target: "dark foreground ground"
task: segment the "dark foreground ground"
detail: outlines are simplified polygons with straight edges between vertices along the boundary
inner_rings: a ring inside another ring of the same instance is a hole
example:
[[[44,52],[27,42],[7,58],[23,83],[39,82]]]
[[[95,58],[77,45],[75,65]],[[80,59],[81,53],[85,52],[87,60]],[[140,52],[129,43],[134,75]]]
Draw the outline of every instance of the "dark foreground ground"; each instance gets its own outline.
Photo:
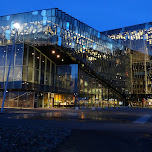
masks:
[[[66,142],[56,150],[58,152],[104,152],[151,152],[152,150],[152,134],[146,133],[135,133],[126,132],[106,131],[86,130],[74,130],[73,129],[72,134]]]
[[[65,109],[5,109],[5,113],[0,115],[0,152],[22,152],[26,151],[31,152],[50,152],[48,151],[57,152],[129,152],[152,152],[152,109],[137,109],[126,108],[124,109],[104,109],[92,111],[87,109],[83,110]],[[148,119],[142,120],[135,124],[135,121],[144,116],[148,114]]]

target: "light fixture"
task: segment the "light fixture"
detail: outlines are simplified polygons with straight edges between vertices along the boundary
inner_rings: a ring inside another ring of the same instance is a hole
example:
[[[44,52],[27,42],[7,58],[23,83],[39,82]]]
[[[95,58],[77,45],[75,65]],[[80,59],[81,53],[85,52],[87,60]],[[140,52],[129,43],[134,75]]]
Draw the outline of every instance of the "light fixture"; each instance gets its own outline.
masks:
[[[60,58],[60,55],[57,55],[57,58]]]
[[[89,60],[92,61],[92,57],[90,57]]]
[[[52,54],[55,54],[55,51],[53,49]]]
[[[64,59],[61,60],[64,61]]]
[[[18,23],[14,23],[14,28],[16,28],[18,30],[20,28],[20,24]]]

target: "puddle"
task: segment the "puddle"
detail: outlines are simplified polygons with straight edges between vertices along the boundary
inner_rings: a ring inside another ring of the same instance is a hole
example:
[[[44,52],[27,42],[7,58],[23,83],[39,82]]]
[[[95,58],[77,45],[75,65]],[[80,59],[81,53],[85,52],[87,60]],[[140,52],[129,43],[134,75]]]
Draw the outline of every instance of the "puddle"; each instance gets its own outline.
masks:
[[[89,120],[94,121],[106,121],[123,122],[130,122],[130,121],[125,119],[119,118],[115,118],[109,115],[105,115],[101,113],[92,113],[76,112],[48,112],[44,113],[40,113],[26,114],[19,114],[13,117],[9,117],[11,118],[20,119],[28,119],[45,120],[79,120],[84,121],[85,119],[85,121]]]

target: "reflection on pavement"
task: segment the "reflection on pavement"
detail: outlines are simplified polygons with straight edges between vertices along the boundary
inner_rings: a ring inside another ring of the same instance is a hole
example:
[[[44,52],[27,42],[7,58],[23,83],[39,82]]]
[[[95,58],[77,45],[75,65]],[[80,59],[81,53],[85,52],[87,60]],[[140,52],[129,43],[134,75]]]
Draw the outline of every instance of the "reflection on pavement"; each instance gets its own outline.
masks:
[[[19,114],[15,116],[9,118],[22,119],[31,119],[52,120],[77,120],[82,121],[86,120],[85,121],[89,120],[96,121],[107,121],[124,122],[129,122],[131,121],[122,118],[118,118],[114,117],[111,115],[104,114],[103,112],[97,112],[99,113],[91,112],[47,112],[43,113],[33,113],[29,114],[27,113]]]

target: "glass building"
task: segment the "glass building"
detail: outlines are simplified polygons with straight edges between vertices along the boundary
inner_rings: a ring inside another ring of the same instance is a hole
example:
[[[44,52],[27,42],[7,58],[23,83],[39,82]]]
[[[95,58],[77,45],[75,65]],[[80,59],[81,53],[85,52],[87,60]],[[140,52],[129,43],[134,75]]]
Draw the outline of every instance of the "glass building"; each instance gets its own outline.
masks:
[[[132,89],[131,94],[135,96],[133,97],[136,97],[136,100],[142,101],[143,98],[152,98],[152,70],[151,72],[152,66],[152,61],[151,63],[152,57],[152,23],[151,22],[147,23],[132,26],[116,29],[103,32],[101,33],[106,35],[110,38],[131,49],[136,51],[132,51],[132,59],[131,63],[132,69],[131,68],[132,74]]]
[[[131,93],[132,88],[131,84],[132,74],[132,50],[120,44],[96,30],[78,20],[62,11],[56,8],[49,9],[29,12],[4,16],[0,16],[0,96],[0,103],[2,101],[10,58],[13,58],[9,79],[6,101],[4,106],[13,107],[40,107],[44,108],[55,107],[71,107],[75,105],[91,107],[94,106],[108,107],[113,106],[120,106],[124,104],[126,99]],[[15,32],[14,31],[14,23],[20,23],[20,28],[17,34],[15,46],[15,52],[12,57],[11,54]]]

